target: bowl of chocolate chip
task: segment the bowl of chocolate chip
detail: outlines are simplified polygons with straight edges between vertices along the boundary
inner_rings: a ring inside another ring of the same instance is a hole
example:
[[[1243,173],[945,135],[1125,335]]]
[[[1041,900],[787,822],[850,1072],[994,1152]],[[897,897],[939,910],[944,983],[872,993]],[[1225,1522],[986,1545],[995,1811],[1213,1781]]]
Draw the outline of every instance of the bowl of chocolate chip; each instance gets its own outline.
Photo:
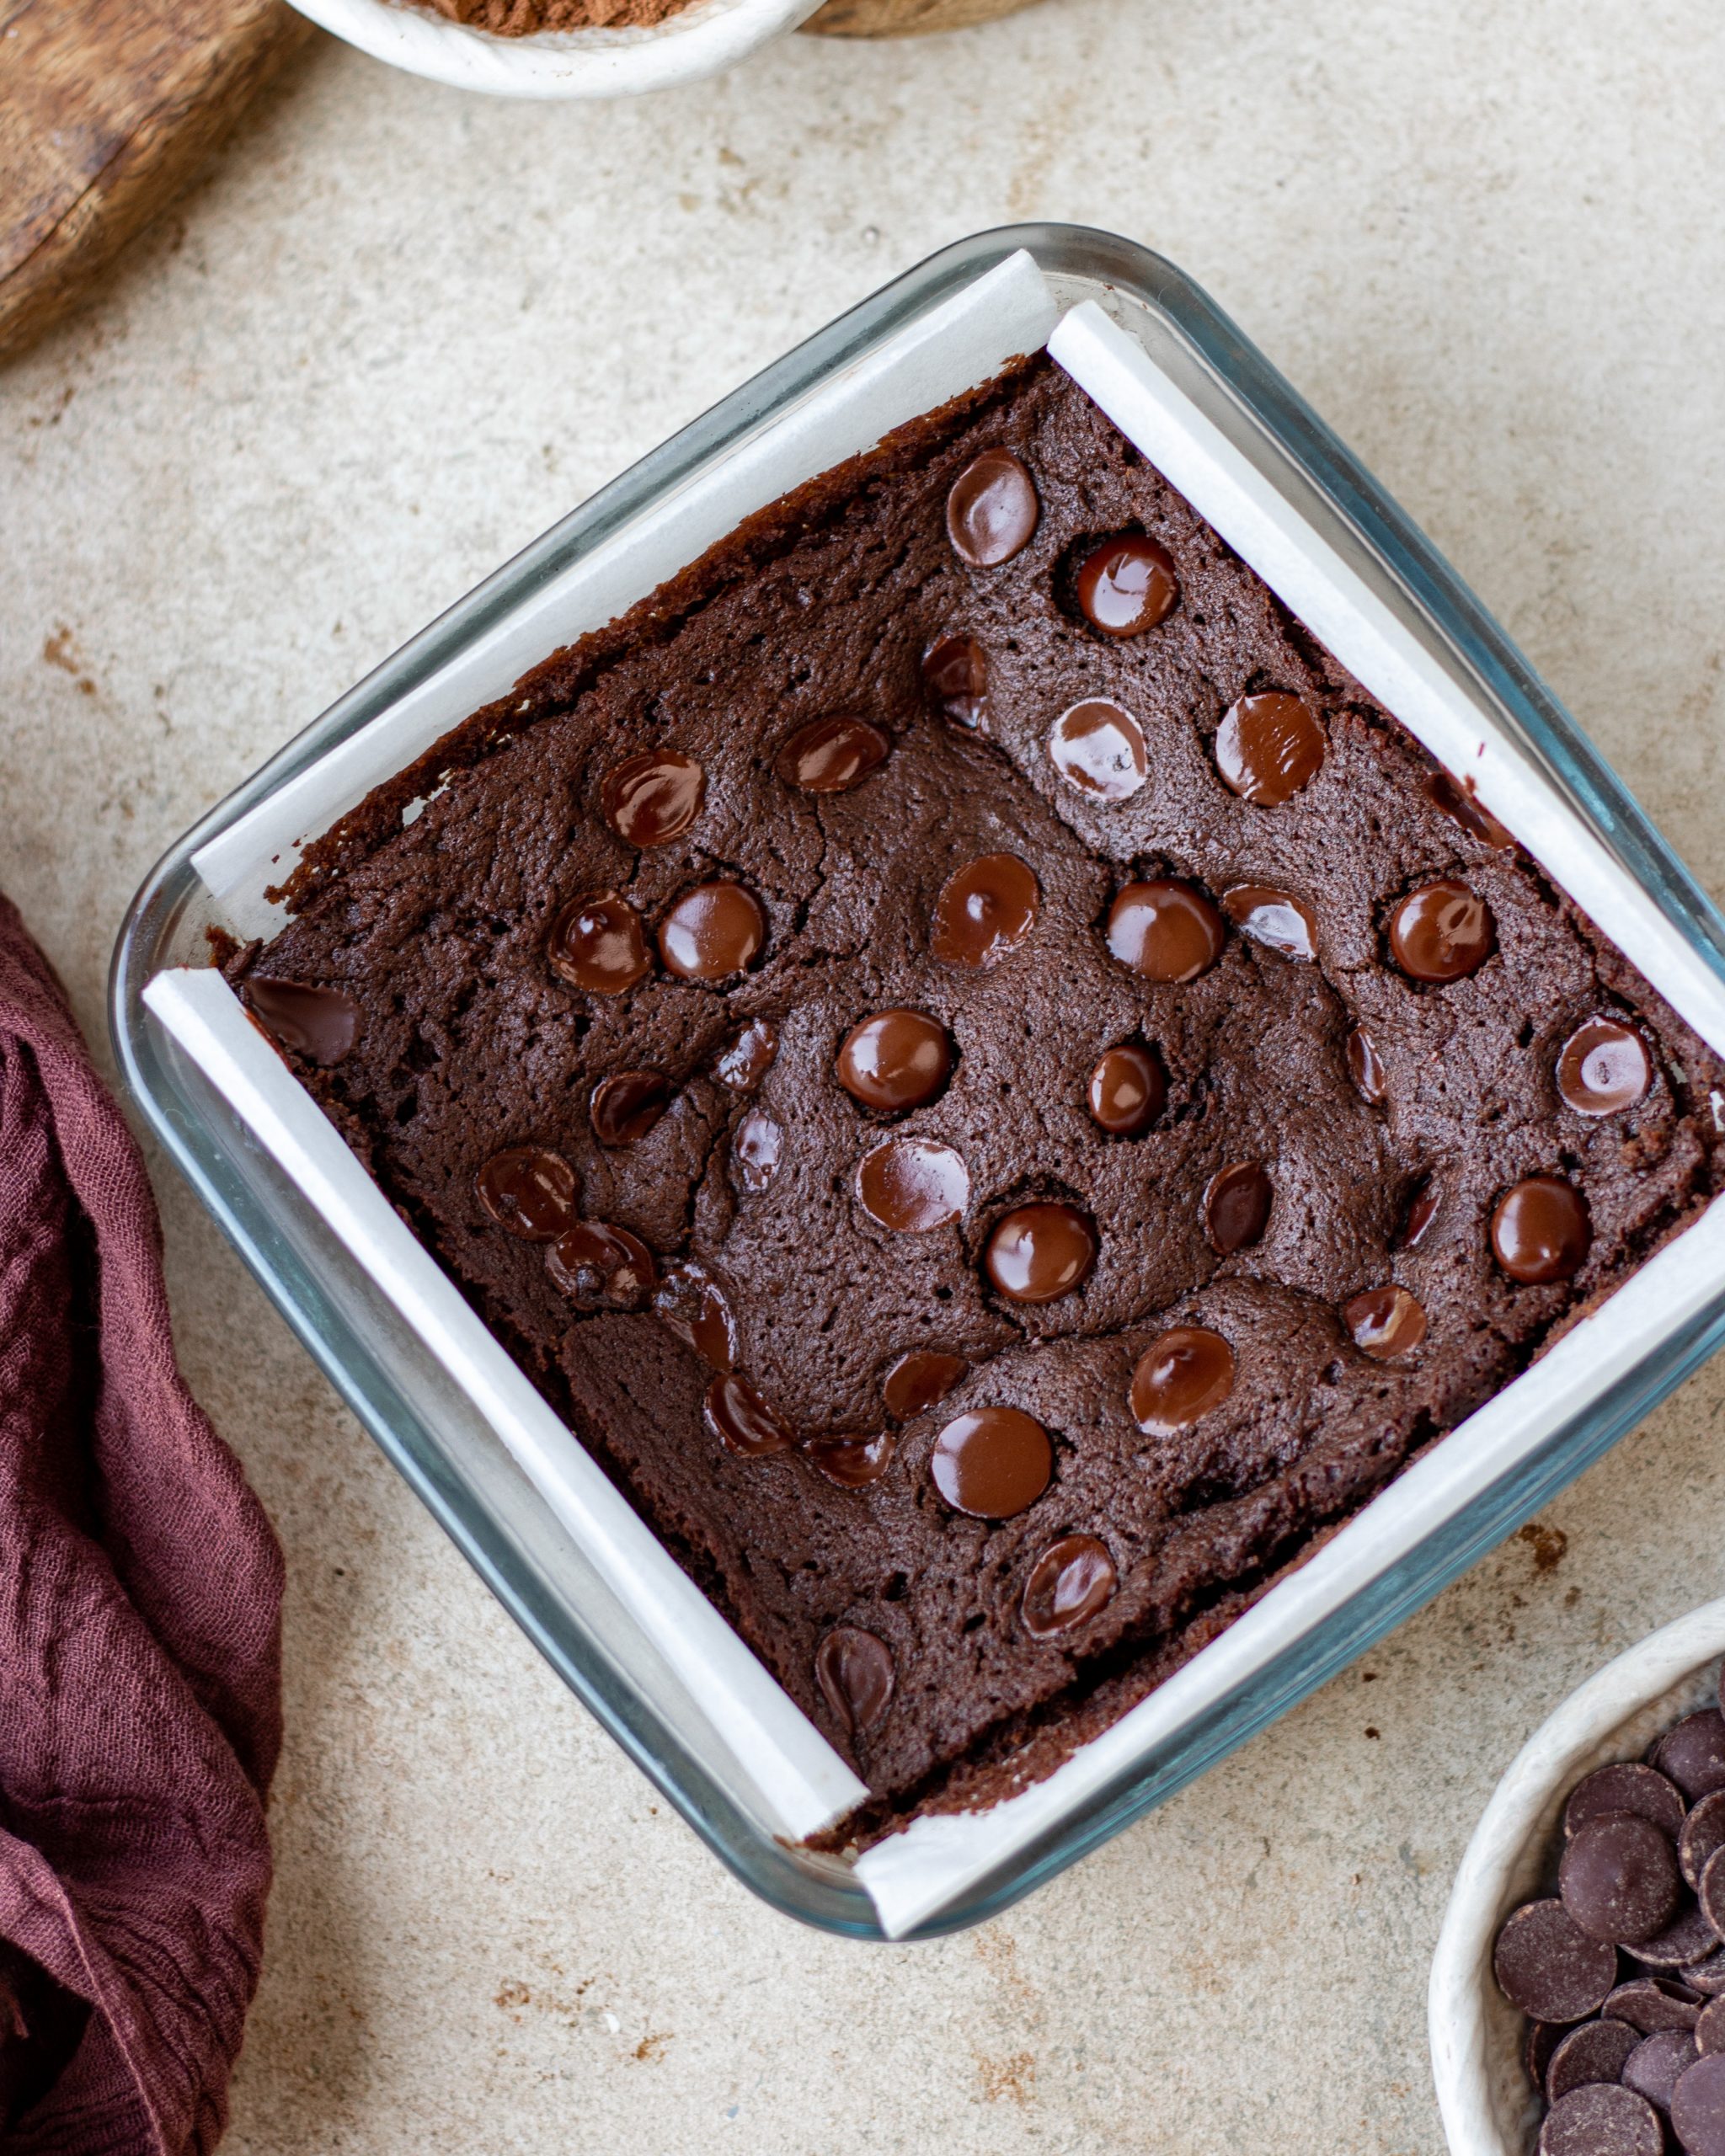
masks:
[[[1725,1714],[1721,1711],[1725,1600],[1712,1602],[1650,1636],[1590,1678],[1530,1738],[1487,1806],[1460,1866],[1434,1958],[1429,1995],[1434,2075],[1453,2156],[1725,2156]]]

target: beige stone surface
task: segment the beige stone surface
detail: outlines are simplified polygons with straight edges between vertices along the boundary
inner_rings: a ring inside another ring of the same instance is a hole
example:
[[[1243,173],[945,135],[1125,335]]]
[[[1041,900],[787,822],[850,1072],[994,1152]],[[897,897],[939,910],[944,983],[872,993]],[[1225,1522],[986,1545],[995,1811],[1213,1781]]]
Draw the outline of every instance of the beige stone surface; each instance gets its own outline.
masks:
[[[248,123],[234,152],[84,315],[0,382],[0,868],[99,1030],[105,958],[125,901],[157,853],[214,799],[425,619],[598,483],[797,338],[949,237],[1028,215],[1108,225],[1164,249],[1208,285],[1433,532],[1616,761],[1717,896],[1725,891],[1718,766],[1725,733],[1725,225],[1720,218],[1725,19],[1715,0],[1052,0],[981,31],[882,47],[792,39],[724,82],[628,108],[533,109],[466,101],[320,43]],[[182,1348],[192,1380],[257,1479],[288,1547],[287,1750],[273,1812],[280,1860],[266,1973],[235,2091],[236,2156],[493,2151],[848,2156],[898,2151],[1194,2156],[1259,2148],[1395,2156],[1439,2148],[1423,2026],[1425,1969],[1455,1860],[1488,1788],[1526,1730],[1605,1655],[1725,1585],[1724,1368],[1696,1380],[1549,1513],[1545,1542],[1513,1541],[1361,1664],[1184,1796],[992,1927],[935,1946],[868,1950],[798,1930],[735,1886],[548,1675],[352,1425],[173,1177],[161,1176]]]

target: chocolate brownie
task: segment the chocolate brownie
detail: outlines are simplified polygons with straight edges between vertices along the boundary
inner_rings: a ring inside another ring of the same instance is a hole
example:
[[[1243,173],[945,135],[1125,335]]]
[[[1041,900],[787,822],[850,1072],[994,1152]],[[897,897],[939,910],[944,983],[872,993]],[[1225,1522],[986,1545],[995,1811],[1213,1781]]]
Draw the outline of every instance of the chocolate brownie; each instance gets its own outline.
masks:
[[[1342,669],[1058,367],[1039,357],[785,499],[608,629],[559,653],[337,828],[296,874],[290,926],[230,970],[362,1161],[503,1343],[873,1793],[852,1831],[1014,1786],[1130,1705],[1702,1209],[1720,1166],[1719,1062],[1479,805]]]

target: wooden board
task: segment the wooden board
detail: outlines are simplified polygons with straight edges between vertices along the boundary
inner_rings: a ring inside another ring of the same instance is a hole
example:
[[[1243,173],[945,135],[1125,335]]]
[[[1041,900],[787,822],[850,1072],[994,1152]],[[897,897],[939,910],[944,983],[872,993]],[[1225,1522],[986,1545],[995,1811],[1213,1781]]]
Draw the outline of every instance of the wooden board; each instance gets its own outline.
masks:
[[[275,65],[310,29],[282,0],[0,0],[0,356],[18,352],[71,304],[130,237],[156,216],[191,178]]]
[[[968,27],[1012,13],[1034,3],[1034,0],[826,0],[826,4],[801,26],[804,31],[838,36],[890,36],[918,35]]]

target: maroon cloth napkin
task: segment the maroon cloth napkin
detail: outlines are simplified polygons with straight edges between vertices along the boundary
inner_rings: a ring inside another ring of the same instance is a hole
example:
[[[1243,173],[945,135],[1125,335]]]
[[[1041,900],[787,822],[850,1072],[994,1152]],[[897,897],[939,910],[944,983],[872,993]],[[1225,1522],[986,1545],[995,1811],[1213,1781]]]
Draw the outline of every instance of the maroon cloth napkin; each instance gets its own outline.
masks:
[[[0,897],[0,2149],[65,2156],[174,2156],[213,2148],[227,2117],[227,2082],[257,1977],[270,1865],[263,1802],[279,1748],[280,1552],[261,1508],[179,1374],[172,1349],[156,1210],[138,1149],[93,1068],[59,983],[9,903]]]

